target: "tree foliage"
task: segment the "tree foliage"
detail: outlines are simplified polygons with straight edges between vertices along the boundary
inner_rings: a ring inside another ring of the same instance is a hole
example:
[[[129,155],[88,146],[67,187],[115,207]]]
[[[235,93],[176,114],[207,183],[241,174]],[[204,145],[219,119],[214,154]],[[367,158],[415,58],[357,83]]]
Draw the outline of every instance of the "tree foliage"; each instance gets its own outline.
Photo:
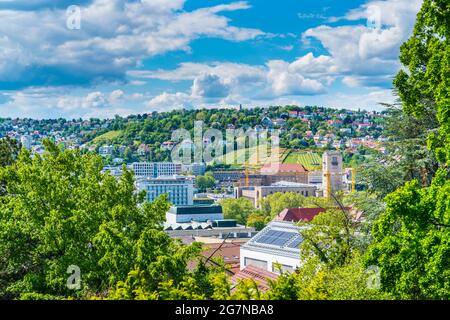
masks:
[[[220,202],[223,209],[224,219],[235,219],[241,224],[246,225],[249,217],[255,210],[255,209],[251,201],[245,198],[240,198],[236,199],[225,199]]]
[[[144,202],[144,194],[135,194],[133,174],[124,167],[122,178],[117,179],[108,173],[102,173],[103,164],[100,157],[92,155],[82,155],[77,151],[61,150],[49,141],[45,141],[46,151],[43,156],[37,155],[31,156],[27,150],[22,150],[14,164],[0,169],[0,179],[6,182],[7,193],[0,198],[0,296],[4,298],[16,298],[28,295],[48,295],[58,298],[72,296],[103,295],[119,281],[126,280],[130,271],[137,270],[147,277],[149,286],[156,291],[158,283],[170,279],[178,283],[186,272],[186,262],[200,250],[194,246],[182,246],[162,231],[161,225],[169,205],[167,199],[159,199],[152,203]],[[74,291],[67,288],[68,268],[72,265],[79,266],[81,273],[81,290]]]

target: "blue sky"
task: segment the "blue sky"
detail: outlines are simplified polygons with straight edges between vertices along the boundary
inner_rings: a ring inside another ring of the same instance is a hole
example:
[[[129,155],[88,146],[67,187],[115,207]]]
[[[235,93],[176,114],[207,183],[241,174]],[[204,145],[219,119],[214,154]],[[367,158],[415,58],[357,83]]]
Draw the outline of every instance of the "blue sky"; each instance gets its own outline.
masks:
[[[0,117],[56,118],[105,117],[184,108],[232,107],[241,104],[246,107],[290,104],[353,108],[380,109],[379,102],[392,102],[392,78],[401,67],[398,58],[400,44],[410,36],[422,0],[354,0],[350,1],[262,0],[235,1],[221,0],[94,0],[72,1],[28,0],[11,1],[0,0]]]

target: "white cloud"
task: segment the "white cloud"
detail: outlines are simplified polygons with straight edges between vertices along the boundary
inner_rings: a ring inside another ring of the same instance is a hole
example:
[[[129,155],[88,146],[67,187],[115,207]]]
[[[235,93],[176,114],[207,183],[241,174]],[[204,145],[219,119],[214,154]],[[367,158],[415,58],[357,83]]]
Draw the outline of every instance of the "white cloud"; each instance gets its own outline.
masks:
[[[0,28],[3,36],[0,42],[2,49],[0,56],[12,69],[23,70],[23,75],[17,82],[17,87],[33,85],[40,86],[68,84],[83,84],[101,81],[124,81],[126,70],[139,66],[142,59],[174,50],[190,50],[189,45],[192,40],[204,37],[215,37],[235,41],[245,41],[264,35],[263,31],[257,29],[234,27],[229,19],[220,14],[224,11],[230,11],[247,9],[251,6],[246,2],[238,2],[190,11],[183,11],[184,0],[156,0],[136,1],[114,0],[95,0],[81,9],[81,30],[69,30],[66,26],[66,13],[64,9],[50,9],[37,11],[15,10],[0,10]],[[7,69],[0,64],[0,81],[8,75]]]
[[[195,79],[193,83],[192,90],[192,95],[194,96],[206,98],[223,98],[229,95],[230,89],[228,85],[223,82],[219,76],[211,74],[206,74],[202,76]]]
[[[125,95],[124,91],[119,89],[120,90],[115,90],[110,93],[109,98],[110,101],[114,101],[115,102],[121,100],[124,96]]]
[[[274,95],[278,96],[289,95],[304,95],[324,93],[325,89],[319,81],[305,78],[303,75],[292,70],[289,63],[279,60],[272,60],[274,61],[269,61],[267,65],[269,69],[267,76],[269,84],[270,84]]]
[[[418,0],[405,1],[401,0],[387,0],[385,1],[370,1],[340,18],[336,18],[335,21],[350,21],[375,19],[375,29],[368,25],[344,25],[333,27],[323,25],[309,29],[303,33],[302,38],[304,42],[308,42],[308,38],[317,38],[329,52],[328,62],[332,64],[331,73],[345,76],[344,83],[353,86],[358,85],[387,87],[391,82],[393,76],[400,67],[398,59],[400,46],[411,34],[416,15],[420,8],[422,1]]]
[[[165,92],[155,97],[148,101],[147,106],[150,110],[161,111],[166,111],[174,109],[190,109],[195,107],[195,98],[191,95],[185,93],[179,92],[174,94]]]

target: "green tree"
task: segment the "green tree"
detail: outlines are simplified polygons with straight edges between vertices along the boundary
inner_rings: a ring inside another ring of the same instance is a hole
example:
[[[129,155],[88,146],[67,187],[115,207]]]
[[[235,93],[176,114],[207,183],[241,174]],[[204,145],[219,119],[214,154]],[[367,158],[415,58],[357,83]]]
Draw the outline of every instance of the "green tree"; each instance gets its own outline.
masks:
[[[377,265],[381,270],[381,280],[382,288],[397,298],[418,299],[450,299],[449,266],[450,241],[449,200],[450,182],[448,178],[448,168],[442,167],[437,172],[430,186],[423,189],[417,180],[412,180],[386,197],[387,210],[380,215],[373,228],[373,243],[369,248],[365,263]],[[424,120],[431,114],[436,114],[439,125],[439,132],[428,132],[428,147],[434,151],[439,162],[449,164],[450,156],[450,85],[450,5],[448,1],[434,0],[425,0],[419,13],[412,37],[402,46],[400,59],[408,70],[399,72],[394,82],[402,101],[404,112]]]
[[[176,283],[180,282],[187,271],[186,262],[200,252],[198,246],[183,246],[164,233],[161,226],[169,205],[166,198],[159,199],[152,203],[145,202],[143,193],[135,194],[133,173],[123,167],[123,176],[118,179],[107,173],[101,173],[103,162],[99,156],[89,154],[81,155],[79,151],[61,150],[47,139],[45,155],[32,155],[24,148],[13,165],[0,168],[0,179],[6,182],[7,193],[0,197],[0,297],[5,298],[58,298],[97,295],[102,296],[119,281],[125,281],[130,271],[137,270],[144,273],[150,288],[156,291],[159,283],[171,279]],[[81,273],[81,290],[75,292],[67,287],[68,268],[72,265],[79,266]]]
[[[304,203],[305,197],[297,193],[289,192],[285,193],[275,193],[263,198],[260,204],[261,210],[267,221],[271,220],[278,214],[283,210],[287,208],[291,208],[302,207],[303,203]]]
[[[208,189],[213,188],[215,185],[215,180],[213,175],[211,172],[207,172],[204,176],[197,176],[196,179],[196,186],[200,192],[204,192]]]
[[[381,269],[381,281],[384,290],[399,298],[408,299],[450,299],[450,205],[448,200],[450,192],[450,182],[445,171],[440,171],[429,188],[421,188],[417,180],[410,181],[386,198],[387,208],[376,222],[373,229],[373,242],[368,251],[366,264],[378,265]]]
[[[255,209],[251,201],[245,198],[240,198],[236,199],[225,199],[220,202],[223,208],[224,218],[229,219],[233,219],[237,220],[241,224],[246,225],[249,216]]]
[[[15,161],[18,155],[21,148],[20,142],[7,136],[7,137],[0,139],[0,168],[12,165]],[[6,183],[0,179],[0,195],[4,195],[6,192]]]
[[[250,214],[247,219],[247,226],[252,227],[253,227],[258,231],[262,230],[266,225],[266,221],[264,216],[259,212],[254,212]]]
[[[436,114],[440,126],[439,133],[432,133],[429,137],[429,145],[435,150],[437,158],[442,162],[450,161],[450,114],[448,106],[450,105],[450,8],[448,1],[440,0],[425,0],[418,14],[412,37],[401,46],[400,60],[407,69],[399,72],[396,77],[394,83],[403,104],[403,108],[407,114],[411,114],[419,118],[424,118]]]

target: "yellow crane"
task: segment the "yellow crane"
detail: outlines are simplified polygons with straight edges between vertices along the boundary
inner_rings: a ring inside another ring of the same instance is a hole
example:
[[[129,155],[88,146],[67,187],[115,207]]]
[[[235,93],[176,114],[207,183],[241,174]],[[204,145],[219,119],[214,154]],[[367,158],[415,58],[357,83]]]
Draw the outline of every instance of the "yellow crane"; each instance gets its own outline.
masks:
[[[352,192],[353,194],[356,190],[356,168],[352,168]]]

